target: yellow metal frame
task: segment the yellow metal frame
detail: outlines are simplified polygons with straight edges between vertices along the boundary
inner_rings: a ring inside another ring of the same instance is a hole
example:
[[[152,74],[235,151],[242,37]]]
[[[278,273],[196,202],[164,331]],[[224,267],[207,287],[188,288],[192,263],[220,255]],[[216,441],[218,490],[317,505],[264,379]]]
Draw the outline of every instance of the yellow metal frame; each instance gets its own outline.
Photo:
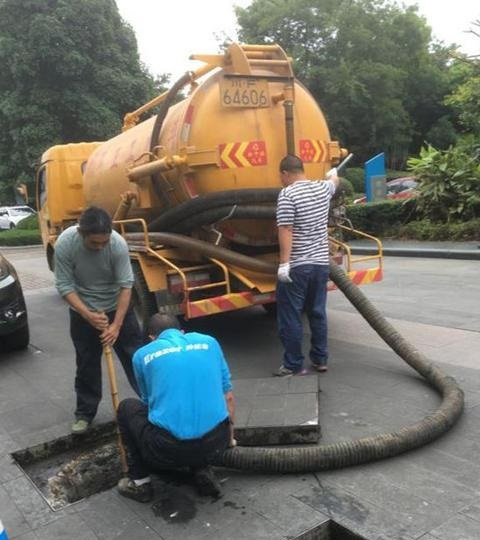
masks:
[[[231,289],[228,269],[226,265],[216,259],[209,257],[212,262],[220,268],[224,276],[224,281],[209,283],[208,284],[189,287],[186,272],[205,268],[207,265],[199,265],[181,268],[176,265],[157,251],[151,247],[150,241],[148,235],[147,225],[144,219],[138,218],[129,219],[114,221],[112,225],[119,226],[121,235],[125,238],[126,233],[125,228],[126,225],[135,223],[141,225],[144,245],[141,246],[146,253],[158,259],[176,273],[180,275],[182,282],[185,306],[187,319],[191,318],[189,294],[194,291],[213,288],[220,286],[225,286],[227,295],[231,294]],[[138,249],[139,245],[134,243],[129,243],[129,247],[133,250]]]
[[[378,268],[383,271],[383,247],[381,242],[378,238],[363,232],[352,228],[354,227],[347,227],[343,225],[339,225],[338,228],[349,232],[353,234],[373,241],[377,245],[378,253],[374,255],[355,257],[352,256],[351,247],[347,244],[329,236],[329,241],[335,245],[344,249],[346,257],[346,270],[348,274],[353,271],[352,265],[362,262],[374,260],[378,260]]]

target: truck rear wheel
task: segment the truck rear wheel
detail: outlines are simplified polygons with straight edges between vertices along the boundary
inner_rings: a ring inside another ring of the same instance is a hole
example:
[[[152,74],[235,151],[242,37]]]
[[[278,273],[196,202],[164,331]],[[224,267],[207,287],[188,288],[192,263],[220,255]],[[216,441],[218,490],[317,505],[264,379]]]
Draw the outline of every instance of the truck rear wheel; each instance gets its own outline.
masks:
[[[132,268],[134,276],[134,284],[132,290],[132,306],[138,322],[143,332],[146,333],[150,317],[158,311],[155,295],[149,291],[139,263],[133,260],[132,264]]]
[[[276,317],[277,315],[277,303],[275,302],[272,303],[264,304],[262,306],[264,310],[265,310],[267,314],[273,317]]]

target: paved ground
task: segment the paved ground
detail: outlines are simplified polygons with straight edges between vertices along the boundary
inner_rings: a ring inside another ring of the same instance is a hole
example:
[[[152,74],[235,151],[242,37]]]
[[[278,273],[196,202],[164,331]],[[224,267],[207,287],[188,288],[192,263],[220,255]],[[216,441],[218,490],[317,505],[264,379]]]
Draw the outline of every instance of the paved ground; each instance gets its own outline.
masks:
[[[26,284],[30,275],[31,285],[26,286],[33,344],[26,352],[0,356],[0,516],[11,539],[31,540],[158,539],[290,539],[330,518],[368,539],[413,540],[480,540],[480,432],[479,309],[478,262],[388,258],[385,262],[385,282],[365,287],[364,291],[414,344],[457,378],[466,393],[466,411],[457,427],[428,447],[382,462],[335,471],[301,475],[263,475],[224,470],[219,473],[224,480],[225,496],[217,501],[200,499],[185,479],[167,484],[168,499],[160,493],[155,505],[143,505],[120,498],[113,489],[54,513],[10,459],[9,452],[68,433],[71,418],[73,367],[64,306],[51,287],[51,279],[39,250],[8,252]],[[320,419],[324,443],[356,438],[364,435],[389,431],[424,417],[441,399],[413,372],[390,351],[337,292],[329,297],[331,363],[329,373],[320,377]],[[273,321],[258,308],[203,320],[199,329],[214,333],[223,343],[235,379],[267,378],[281,356]],[[104,398],[98,419],[104,421],[111,419],[111,404]],[[121,396],[131,395],[121,372],[119,383]]]

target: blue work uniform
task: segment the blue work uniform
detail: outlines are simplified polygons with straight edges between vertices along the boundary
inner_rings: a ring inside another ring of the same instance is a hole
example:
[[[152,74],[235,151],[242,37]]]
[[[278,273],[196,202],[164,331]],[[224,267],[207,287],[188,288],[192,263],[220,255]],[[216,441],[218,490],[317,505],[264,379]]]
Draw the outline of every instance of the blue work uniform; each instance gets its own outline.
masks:
[[[156,426],[165,429],[179,439],[193,439],[201,437],[227,418],[228,414],[224,394],[232,390],[231,375],[220,346],[216,339],[210,336],[194,332],[184,333],[176,329],[168,329],[161,333],[158,338],[137,351],[133,358],[134,372],[139,386],[141,399],[148,407],[148,421]]]

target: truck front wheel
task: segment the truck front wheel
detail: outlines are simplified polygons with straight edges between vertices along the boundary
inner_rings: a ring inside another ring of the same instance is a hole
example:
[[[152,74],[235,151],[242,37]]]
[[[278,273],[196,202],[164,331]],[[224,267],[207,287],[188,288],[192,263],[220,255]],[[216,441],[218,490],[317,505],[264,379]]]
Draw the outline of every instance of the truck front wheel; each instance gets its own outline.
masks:
[[[144,334],[146,333],[150,317],[158,311],[155,295],[149,291],[139,263],[133,260],[132,264],[132,268],[134,276],[134,284],[132,290],[132,298],[131,303],[138,322]]]

